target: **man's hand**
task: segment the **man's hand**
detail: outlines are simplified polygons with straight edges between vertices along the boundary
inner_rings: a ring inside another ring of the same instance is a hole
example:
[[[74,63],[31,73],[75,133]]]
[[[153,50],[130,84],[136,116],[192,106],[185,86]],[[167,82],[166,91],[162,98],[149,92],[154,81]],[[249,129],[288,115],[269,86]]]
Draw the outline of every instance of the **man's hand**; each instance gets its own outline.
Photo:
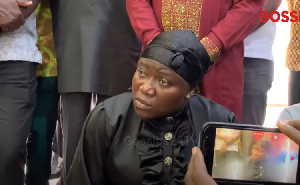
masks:
[[[185,178],[186,185],[217,185],[215,181],[213,179],[207,172],[206,166],[204,160],[204,158],[199,148],[198,147],[194,147],[192,151],[193,154],[191,158]]]
[[[225,139],[226,142],[228,143],[232,143],[237,139],[233,136],[226,136]]]
[[[22,25],[24,24],[25,20],[20,10],[18,2],[17,2],[14,0],[0,0],[0,26],[3,32],[11,32],[17,29]],[[28,6],[32,3],[28,2],[24,3],[25,2],[20,2],[20,6]]]
[[[19,6],[22,7],[27,7],[32,5],[32,1],[20,0],[18,0],[16,1]]]
[[[295,120],[293,121],[279,121],[277,124],[279,130],[296,143],[300,146],[300,120]]]

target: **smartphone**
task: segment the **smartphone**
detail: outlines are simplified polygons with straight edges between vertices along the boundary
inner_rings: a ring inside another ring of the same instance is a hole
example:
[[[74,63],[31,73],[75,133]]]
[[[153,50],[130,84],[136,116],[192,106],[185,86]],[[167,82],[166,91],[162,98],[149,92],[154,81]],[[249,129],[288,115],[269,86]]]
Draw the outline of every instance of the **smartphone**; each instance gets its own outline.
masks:
[[[204,125],[199,140],[199,147],[203,153],[208,172],[215,180],[219,184],[248,184],[275,185],[300,184],[298,159],[299,153],[299,146],[278,130],[273,128],[265,128],[260,126],[243,124],[223,123],[210,122]]]

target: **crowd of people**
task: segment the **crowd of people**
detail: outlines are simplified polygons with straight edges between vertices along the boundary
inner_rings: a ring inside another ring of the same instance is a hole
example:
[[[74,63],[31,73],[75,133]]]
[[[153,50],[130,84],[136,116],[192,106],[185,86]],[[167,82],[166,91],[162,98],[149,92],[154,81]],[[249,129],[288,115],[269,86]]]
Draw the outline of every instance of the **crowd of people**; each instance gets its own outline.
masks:
[[[272,48],[276,34],[276,22],[260,22],[262,11],[276,11],[282,0],[90,0],[0,0],[0,184],[15,185],[49,185],[49,180],[58,174],[60,178],[58,185],[95,185],[102,184],[119,185],[124,183],[133,185],[148,184],[161,184],[214,185],[214,180],[207,173],[200,148],[192,148],[198,144],[199,133],[204,123],[211,121],[262,125],[265,118],[267,102],[267,93],[272,86],[274,66]],[[277,125],[281,131],[298,144],[300,144],[299,132],[300,126],[300,116],[299,106],[294,104],[300,103],[299,88],[298,24],[292,23],[291,39],[287,51],[286,65],[290,71],[289,90],[289,107],[281,114]],[[245,142],[251,133],[230,131],[234,137],[230,146],[223,143],[221,135],[227,132],[221,130],[215,158],[221,158],[225,150],[233,156],[241,155],[245,157],[250,156],[253,151],[253,143]],[[288,0],[289,11],[300,10],[300,2]]]

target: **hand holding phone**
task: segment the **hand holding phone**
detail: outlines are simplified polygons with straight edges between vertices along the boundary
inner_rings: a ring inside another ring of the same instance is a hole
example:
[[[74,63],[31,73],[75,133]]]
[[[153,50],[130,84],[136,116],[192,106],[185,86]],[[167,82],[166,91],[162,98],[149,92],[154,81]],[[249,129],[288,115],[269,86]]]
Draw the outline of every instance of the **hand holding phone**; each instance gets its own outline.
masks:
[[[199,146],[203,152],[205,162],[207,167],[208,173],[214,178],[217,183],[242,184],[277,184],[285,185],[288,184],[300,184],[300,177],[298,161],[299,150],[299,146],[290,139],[297,141],[297,138],[300,138],[299,134],[295,134],[291,135],[291,139],[279,131],[278,129],[264,128],[260,126],[240,124],[224,123],[208,123],[204,125],[200,138],[200,142]],[[228,136],[223,139],[222,135]]]
[[[280,121],[277,123],[279,130],[290,138],[299,145],[300,145],[300,120],[295,120],[291,121]]]
[[[217,185],[216,183],[210,175],[208,175],[206,167],[203,156],[199,148],[198,147],[194,147],[192,151],[192,156],[189,163],[188,170],[185,177],[185,181],[186,185]]]

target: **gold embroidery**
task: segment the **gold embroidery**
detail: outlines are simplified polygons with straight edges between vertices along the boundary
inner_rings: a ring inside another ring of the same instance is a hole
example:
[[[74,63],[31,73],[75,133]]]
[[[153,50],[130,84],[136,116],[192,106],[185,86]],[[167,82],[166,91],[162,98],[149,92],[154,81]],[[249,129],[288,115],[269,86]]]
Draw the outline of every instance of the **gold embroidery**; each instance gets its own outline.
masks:
[[[202,1],[204,0],[162,0],[162,23],[165,31],[171,30],[175,30],[186,29],[193,31],[198,38],[199,35],[200,23],[202,8]]]
[[[207,50],[209,56],[211,61],[215,62],[215,63],[219,61],[220,57],[220,53],[218,48],[212,41],[205,37],[205,38],[202,39],[201,42],[206,50]]]
[[[300,46],[299,48],[300,42],[299,35],[300,27],[300,23],[298,22],[291,22],[290,33],[290,41],[286,51],[286,60],[285,64],[287,68],[291,71],[300,71]],[[288,6],[289,12],[293,11],[297,11],[300,10],[300,1],[286,1],[288,2]]]

